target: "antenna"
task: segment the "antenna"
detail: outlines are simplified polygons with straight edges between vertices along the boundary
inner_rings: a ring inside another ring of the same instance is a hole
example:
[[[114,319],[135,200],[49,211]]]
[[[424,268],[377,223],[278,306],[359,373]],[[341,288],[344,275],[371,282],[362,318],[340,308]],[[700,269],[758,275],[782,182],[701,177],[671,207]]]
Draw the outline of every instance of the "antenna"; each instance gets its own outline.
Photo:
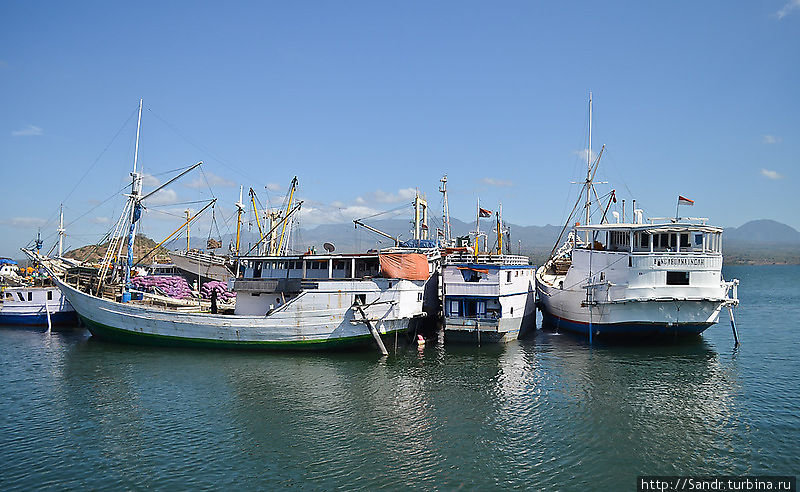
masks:
[[[63,226],[63,203],[60,206],[60,212],[58,233],[59,237],[58,250],[58,257],[61,258],[63,251],[63,241],[65,230]]]
[[[444,244],[449,246],[452,240],[450,220],[448,198],[446,185],[447,181],[447,176],[446,174],[440,179],[441,185],[439,190],[443,196],[443,224]]]
[[[335,246],[333,243],[329,242],[325,242],[323,245],[323,248],[329,253],[333,253],[335,250]]]

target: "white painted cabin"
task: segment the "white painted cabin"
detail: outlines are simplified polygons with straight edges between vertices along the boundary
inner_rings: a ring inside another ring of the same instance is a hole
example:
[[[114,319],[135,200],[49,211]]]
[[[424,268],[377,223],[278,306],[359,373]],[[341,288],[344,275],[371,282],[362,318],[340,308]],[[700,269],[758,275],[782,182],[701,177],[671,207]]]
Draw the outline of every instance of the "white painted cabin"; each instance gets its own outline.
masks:
[[[509,341],[521,334],[535,328],[535,294],[534,279],[535,267],[531,266],[527,257],[514,255],[461,254],[447,257],[443,267],[443,303],[446,341],[464,341],[473,343]]]

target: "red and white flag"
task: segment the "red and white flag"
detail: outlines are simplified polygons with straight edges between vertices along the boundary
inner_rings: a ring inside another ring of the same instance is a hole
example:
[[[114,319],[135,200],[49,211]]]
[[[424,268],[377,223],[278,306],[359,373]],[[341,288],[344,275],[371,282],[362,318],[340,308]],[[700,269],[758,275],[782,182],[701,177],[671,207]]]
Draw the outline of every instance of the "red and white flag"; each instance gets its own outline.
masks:
[[[489,217],[491,217],[492,211],[490,210],[484,209],[479,207],[478,212],[478,216],[482,218]]]
[[[694,205],[694,201],[685,197],[679,195],[678,200],[678,205],[685,205],[692,206]]]

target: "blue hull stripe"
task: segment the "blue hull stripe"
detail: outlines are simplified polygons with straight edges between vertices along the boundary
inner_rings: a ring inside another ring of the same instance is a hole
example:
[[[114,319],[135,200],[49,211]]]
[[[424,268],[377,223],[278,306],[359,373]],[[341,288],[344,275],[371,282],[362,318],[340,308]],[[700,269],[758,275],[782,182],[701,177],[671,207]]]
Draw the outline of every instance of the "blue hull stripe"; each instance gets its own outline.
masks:
[[[683,323],[668,325],[664,323],[593,323],[592,328],[595,335],[614,337],[647,337],[670,336],[685,336],[698,335],[707,329],[713,323]],[[573,332],[588,336],[589,332],[589,324],[582,322],[564,319],[550,313],[546,309],[542,309],[543,319],[543,327],[551,328]]]
[[[47,318],[47,314],[31,314],[27,315],[17,314],[9,314],[0,312],[0,325],[32,325],[30,326],[42,325],[46,326],[48,323]],[[60,325],[65,324],[77,324],[77,314],[73,311],[64,312],[51,313],[51,323]]]

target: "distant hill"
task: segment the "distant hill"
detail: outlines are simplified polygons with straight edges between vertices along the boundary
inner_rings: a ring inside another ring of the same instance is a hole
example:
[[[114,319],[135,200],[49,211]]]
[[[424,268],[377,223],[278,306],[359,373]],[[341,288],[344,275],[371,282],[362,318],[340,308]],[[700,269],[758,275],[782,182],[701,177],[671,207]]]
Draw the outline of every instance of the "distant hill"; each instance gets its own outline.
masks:
[[[74,249],[64,254],[65,257],[93,263],[99,263],[103,258],[108,247],[108,242],[98,245],[88,245]],[[151,239],[143,235],[137,235],[134,245],[133,258],[137,260],[148,253],[155,247],[157,243]],[[157,254],[160,260],[169,261],[168,256],[168,252],[164,247],[160,247],[149,257],[151,258]],[[123,245],[123,257],[127,250]]]
[[[788,225],[773,220],[765,219],[761,219],[748,222],[739,227],[730,227],[724,229],[724,239],[730,242],[749,243],[790,244],[795,244],[800,245],[800,232]]]
[[[767,219],[749,221],[739,227],[724,228],[724,246],[726,264],[768,264],[779,263],[800,264],[800,232],[785,224]],[[336,250],[343,253],[362,252],[377,246],[384,247],[391,245],[391,241],[360,227],[356,230],[351,223],[324,224],[300,230],[292,240],[296,251],[305,251],[310,245],[322,252],[322,243],[331,242],[336,246]],[[548,225],[540,226],[523,226],[508,223],[511,235],[511,251],[529,256],[536,265],[546,260],[561,231],[561,226]],[[401,239],[409,239],[413,236],[411,220],[403,219],[388,219],[367,221],[369,225]],[[451,218],[451,228],[454,236],[462,236],[474,229],[474,223]],[[257,233],[242,231],[241,247],[244,252],[259,239]],[[490,248],[494,243],[493,222],[487,218],[481,222],[481,230],[490,231],[489,238]],[[224,235],[222,243],[224,252],[234,240],[233,235]],[[205,238],[192,239],[192,247],[205,248]],[[177,241],[166,246],[172,248],[184,248],[184,243]]]

